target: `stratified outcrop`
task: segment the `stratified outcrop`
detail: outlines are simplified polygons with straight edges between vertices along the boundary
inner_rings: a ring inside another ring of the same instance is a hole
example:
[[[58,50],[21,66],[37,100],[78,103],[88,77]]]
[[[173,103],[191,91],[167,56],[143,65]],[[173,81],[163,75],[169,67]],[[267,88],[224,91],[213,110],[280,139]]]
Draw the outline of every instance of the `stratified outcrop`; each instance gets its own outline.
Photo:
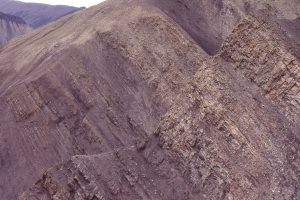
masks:
[[[8,13],[8,14],[20,17],[21,18],[28,24],[33,28],[37,28],[44,25],[54,21],[66,15],[70,14],[79,10],[83,8],[78,8],[69,6],[65,6],[61,5],[56,6],[44,4],[34,3],[27,3],[19,1],[11,0],[0,0],[0,12]]]
[[[274,22],[271,22],[253,17],[247,17],[237,27],[223,45],[221,53],[221,57],[234,65],[235,69],[241,72],[252,82],[262,89],[262,93],[269,99],[273,101],[278,107],[290,120],[299,124],[300,104],[298,95],[300,91],[300,86],[299,82],[300,76],[300,65],[299,60],[300,50],[299,46],[289,39],[287,35],[283,31],[279,29],[279,25]]]
[[[98,200],[110,199],[117,200],[147,199],[164,200],[230,200],[234,199],[245,200],[296,200],[300,198],[300,121],[298,95],[299,48],[291,30],[281,25],[283,18],[279,19],[277,14],[271,13],[274,9],[284,13],[285,9],[276,9],[277,2],[270,9],[270,15],[261,14],[261,9],[243,10],[237,1],[225,1],[241,12],[236,19],[218,29],[213,29],[214,25],[208,23],[211,15],[197,14],[196,9],[206,9],[196,6],[205,5],[216,10],[227,7],[216,0],[206,4],[202,1],[133,1],[111,0],[55,22],[51,25],[27,34],[3,47],[0,51],[0,167],[0,190],[3,199],[38,200],[50,200],[83,199]],[[213,35],[219,31],[225,35],[215,41]],[[202,27],[204,22],[209,24],[210,28]],[[194,30],[192,24],[200,26]],[[205,34],[212,36],[205,39]],[[226,15],[218,15],[216,19]],[[284,20],[292,20],[285,16]]]
[[[247,15],[258,15],[258,16],[267,14],[266,18],[271,18],[276,21],[281,22],[281,26],[294,36],[297,35],[299,41],[299,28],[299,20],[297,21],[300,11],[299,0],[292,0],[288,1],[276,0],[272,1],[266,0],[209,0],[211,1],[203,0],[176,0],[178,1],[170,0],[139,0],[149,4],[154,5],[162,10],[182,27],[208,54],[213,55],[218,53],[223,42],[231,33],[232,31],[243,18]]]
[[[25,21],[18,17],[5,14],[0,12],[0,46],[2,45],[14,37],[21,35],[27,32],[32,29],[25,23]]]

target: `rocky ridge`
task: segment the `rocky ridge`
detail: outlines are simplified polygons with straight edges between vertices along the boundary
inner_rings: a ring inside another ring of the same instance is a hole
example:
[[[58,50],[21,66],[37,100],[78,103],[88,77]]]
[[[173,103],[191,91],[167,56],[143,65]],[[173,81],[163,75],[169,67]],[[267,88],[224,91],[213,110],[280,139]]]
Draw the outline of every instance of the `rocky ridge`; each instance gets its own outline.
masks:
[[[212,26],[199,32],[193,30],[191,24],[198,24],[197,29],[202,29],[204,24],[213,16],[195,12],[206,1],[133,1],[111,0],[61,20],[49,26],[25,35],[3,47],[0,51],[0,110],[3,114],[0,118],[0,178],[0,190],[4,199],[91,199],[198,199],[266,199],[287,200],[300,198],[299,172],[300,146],[298,87],[299,52],[298,47],[287,26],[280,25],[282,19],[289,21],[291,16],[283,13],[289,8],[281,7],[277,10],[280,0],[271,5],[278,13],[267,16],[260,14],[260,10],[248,5],[248,11],[243,10],[238,1],[211,1],[205,8],[223,9],[230,4],[239,11],[239,15],[217,30]],[[219,39],[203,37],[210,34],[214,35],[219,32],[224,34]],[[231,17],[232,10],[218,17]],[[182,16],[175,13],[184,9]],[[214,52],[219,52],[213,56],[209,56]]]

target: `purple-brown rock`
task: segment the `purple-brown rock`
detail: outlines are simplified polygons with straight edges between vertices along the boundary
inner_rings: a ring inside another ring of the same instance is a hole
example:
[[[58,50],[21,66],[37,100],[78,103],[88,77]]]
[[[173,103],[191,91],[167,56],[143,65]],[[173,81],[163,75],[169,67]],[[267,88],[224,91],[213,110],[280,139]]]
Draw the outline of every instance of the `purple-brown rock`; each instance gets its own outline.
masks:
[[[4,200],[18,199],[23,200],[107,200],[119,200],[147,199],[158,200],[300,200],[300,121],[299,42],[290,23],[296,23],[299,12],[297,0],[291,1],[294,6],[284,4],[278,0],[267,5],[266,1],[220,0],[216,1],[188,0],[175,1],[137,0],[109,0],[98,5],[63,18],[52,24],[19,37],[0,49],[0,192]]]

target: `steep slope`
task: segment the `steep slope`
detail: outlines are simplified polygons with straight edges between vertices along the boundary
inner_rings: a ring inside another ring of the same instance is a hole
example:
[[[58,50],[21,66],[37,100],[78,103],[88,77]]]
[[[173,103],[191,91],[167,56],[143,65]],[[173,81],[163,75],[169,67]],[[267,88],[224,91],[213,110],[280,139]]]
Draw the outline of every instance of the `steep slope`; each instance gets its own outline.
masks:
[[[17,16],[22,18],[28,24],[33,28],[36,28],[42,26],[58,19],[66,15],[77,11],[81,9],[81,8],[72,7],[68,6],[55,6],[43,4],[33,3],[26,3],[18,1],[12,0],[0,0],[1,5],[0,10],[0,12],[2,12]]]
[[[280,25],[285,28],[282,28],[287,31],[288,36],[294,40],[294,42],[298,43],[299,46],[300,44],[300,17],[299,17],[292,20],[287,20],[283,19],[279,21]]]
[[[18,17],[5,14],[0,12],[0,46],[2,45],[12,38],[19,35],[23,34],[27,32],[31,29],[22,19]]]
[[[276,0],[272,1],[266,0],[261,1],[257,0],[213,0],[209,1],[205,0],[176,0],[178,1],[170,0],[161,1],[159,0],[139,0],[145,3],[158,7],[185,29],[196,42],[210,55],[216,54],[220,49],[223,42],[239,22],[246,15],[252,14],[257,15],[262,15],[266,13],[274,19],[282,22],[282,26],[287,28],[287,32],[292,28],[289,24],[294,22],[299,16],[300,11],[299,0],[292,0],[288,1]],[[125,4],[131,3],[124,0]]]
[[[0,49],[0,148],[0,191],[3,199],[83,199],[177,199],[239,199],[243,200],[266,199],[300,199],[299,163],[300,155],[299,115],[297,101],[299,81],[297,75],[299,49],[277,23],[277,17],[270,15],[264,22],[257,17],[241,15],[242,20],[223,27],[230,27],[239,22],[233,33],[219,30],[228,36],[219,53],[213,57],[208,55],[206,45],[194,39],[204,32],[195,34],[184,21],[190,19],[190,24],[198,24],[200,29],[204,29],[197,19],[182,16],[195,16],[198,4],[191,5],[191,1],[170,1],[170,7],[185,11],[181,16],[168,10],[166,4],[155,1],[123,1],[111,0],[74,15],[63,18],[52,24],[20,37]],[[281,84],[277,84],[276,72],[280,69],[285,75]],[[262,61],[265,54],[271,59]],[[187,5],[195,10],[188,12]],[[219,5],[215,4],[214,9],[218,10]],[[276,47],[277,54],[271,54]],[[288,100],[291,91],[293,96]]]
[[[99,154],[116,149],[127,148],[134,145],[136,141],[142,141],[154,132],[161,116],[168,108],[176,95],[176,85],[186,81],[184,77],[192,76],[198,63],[190,63],[188,67],[189,58],[182,59],[182,55],[194,57],[200,62],[206,54],[188,39],[186,34],[168,18],[156,8],[135,6],[127,8],[119,7],[109,8],[106,3],[101,6],[92,8],[87,12],[60,20],[51,26],[31,33],[3,48],[0,56],[1,60],[1,110],[3,117],[0,124],[2,155],[4,164],[1,170],[1,183],[5,199],[14,198],[37,180],[46,169],[67,159],[73,155],[90,154]],[[10,132],[6,132],[12,126],[16,127]],[[24,177],[24,181],[12,177]],[[22,49],[22,54],[16,54],[20,49]],[[24,55],[26,60],[20,61]],[[18,102],[23,102],[21,108]],[[148,34],[154,36],[149,39]],[[14,150],[9,147],[14,146]]]
[[[288,36],[280,29],[278,24],[268,22],[262,19],[251,17],[246,17],[227,39],[225,43],[223,44],[220,56],[234,65],[235,69],[242,72],[247,78],[261,88],[264,95],[278,105],[278,107],[290,120],[299,124],[300,105],[299,98],[300,87],[299,82],[300,74],[299,70],[300,66],[300,48],[293,40],[289,40]]]

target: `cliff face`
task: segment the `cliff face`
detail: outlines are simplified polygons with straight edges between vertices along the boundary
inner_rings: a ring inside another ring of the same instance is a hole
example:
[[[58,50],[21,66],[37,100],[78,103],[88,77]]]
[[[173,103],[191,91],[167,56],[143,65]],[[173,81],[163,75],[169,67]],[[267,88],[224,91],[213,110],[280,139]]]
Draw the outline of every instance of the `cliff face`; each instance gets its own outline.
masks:
[[[0,13],[0,45],[4,44],[5,43],[12,38],[16,36],[21,35],[27,32],[32,29],[20,18],[15,16],[8,15],[3,13]]]
[[[78,8],[69,6],[54,6],[45,4],[33,3],[25,3],[20,1],[10,0],[0,0],[1,5],[0,10],[0,12],[8,13],[8,14],[20,17],[28,24],[33,28],[37,28],[44,25],[54,21],[68,14],[70,14],[77,11],[81,9],[82,8]]]
[[[278,15],[265,15],[253,9],[251,16],[241,9],[238,18],[220,28],[208,23],[208,16],[196,11],[204,1],[164,1],[130,1],[112,0],[60,20],[50,25],[29,33],[3,47],[0,51],[0,147],[0,192],[4,200],[67,199],[112,199],[116,200],[149,199],[242,200],[270,199],[287,200],[300,198],[300,155],[299,72],[299,48],[292,38],[290,29],[279,26]],[[222,32],[220,51],[213,56],[203,41],[205,34],[211,34],[207,41],[216,42],[211,35]],[[218,10],[222,6],[215,1],[206,8]],[[197,24],[203,32],[193,32],[191,24]],[[209,24],[211,28],[203,27],[202,21]],[[238,8],[239,3],[229,1]]]

